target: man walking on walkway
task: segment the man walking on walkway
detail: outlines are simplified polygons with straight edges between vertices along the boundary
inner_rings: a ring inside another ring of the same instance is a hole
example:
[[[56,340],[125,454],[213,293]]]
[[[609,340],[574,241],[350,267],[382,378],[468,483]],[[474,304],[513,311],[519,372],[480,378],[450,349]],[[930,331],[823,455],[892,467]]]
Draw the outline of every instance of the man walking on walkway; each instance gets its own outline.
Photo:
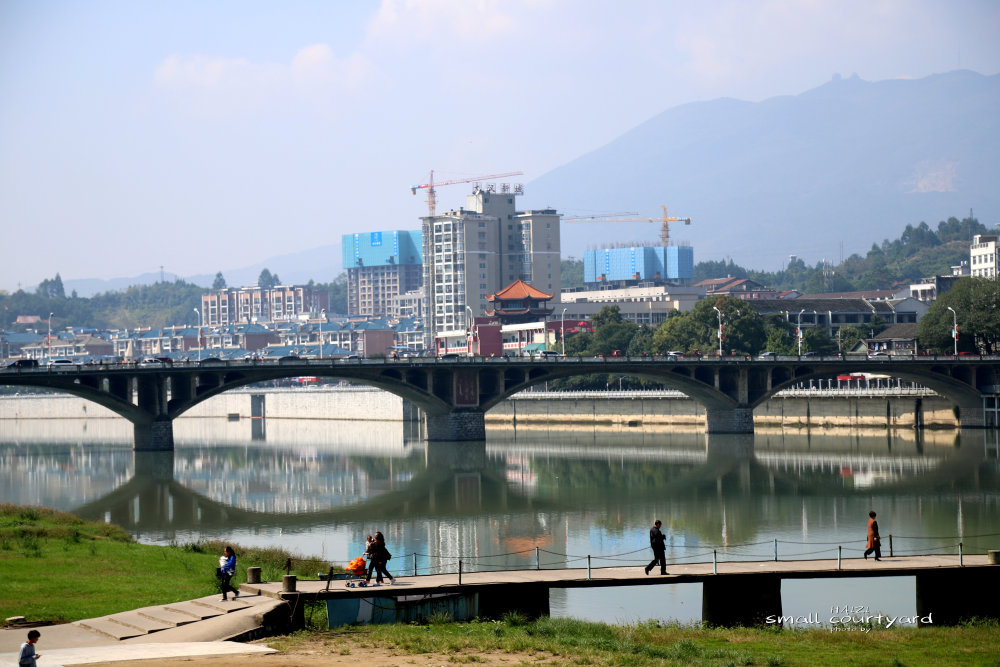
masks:
[[[660,529],[661,525],[661,521],[657,519],[650,531],[650,543],[653,553],[653,559],[645,568],[645,574],[647,575],[658,563],[661,569],[661,575],[667,574],[666,570],[665,551],[665,537]]]

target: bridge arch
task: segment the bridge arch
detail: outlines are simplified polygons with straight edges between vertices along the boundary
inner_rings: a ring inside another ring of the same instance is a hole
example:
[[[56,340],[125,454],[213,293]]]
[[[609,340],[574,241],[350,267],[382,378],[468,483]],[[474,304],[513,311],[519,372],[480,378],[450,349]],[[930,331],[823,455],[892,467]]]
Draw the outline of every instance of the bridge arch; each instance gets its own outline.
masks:
[[[215,362],[210,365],[186,364],[163,368],[81,366],[71,370],[0,369],[0,384],[42,387],[73,394],[107,407],[134,423],[136,449],[173,449],[172,420],[195,405],[228,390],[258,382],[300,376],[336,378],[380,388],[414,403],[425,411],[428,440],[477,440],[485,438],[485,412],[511,395],[545,381],[586,374],[620,374],[646,378],[680,390],[706,407],[707,428],[710,433],[753,433],[753,409],[784,388],[812,379],[859,371],[876,372],[916,381],[953,400],[959,407],[962,426],[982,426],[983,411],[979,386],[1000,387],[1000,359],[967,363],[962,360],[923,358],[881,361],[835,359],[759,361],[739,359],[704,359],[680,360],[653,358],[507,360],[503,359],[428,360],[298,361],[291,363]]]

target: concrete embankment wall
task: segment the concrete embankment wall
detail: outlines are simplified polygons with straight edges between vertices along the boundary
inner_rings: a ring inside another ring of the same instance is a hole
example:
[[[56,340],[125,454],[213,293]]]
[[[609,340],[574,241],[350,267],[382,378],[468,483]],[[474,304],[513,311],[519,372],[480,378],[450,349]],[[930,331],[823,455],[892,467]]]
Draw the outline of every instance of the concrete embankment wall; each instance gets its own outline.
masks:
[[[253,396],[264,395],[264,415],[270,419],[320,419],[402,421],[413,408],[400,397],[372,388],[337,388],[331,389],[307,388],[286,389],[236,390],[221,394],[195,406],[183,414],[179,419],[206,418],[229,418],[234,415],[244,418],[254,417]],[[107,418],[122,419],[109,410],[85,399],[63,394],[7,396],[0,398],[0,419],[98,419]]]
[[[249,390],[227,392],[194,407],[179,418],[177,426],[189,421],[205,419],[242,420],[262,415],[269,420],[294,419],[409,421],[416,418],[417,412],[411,404],[390,393],[368,388],[338,388],[332,389],[313,388]],[[674,425],[697,430],[704,428],[705,408],[695,401],[682,396],[627,394],[612,396],[583,393],[579,395],[523,394],[506,401],[487,412],[486,426],[541,423],[604,423],[628,427],[644,425]],[[849,426],[955,428],[957,424],[952,403],[936,395],[873,395],[800,395],[775,397],[755,410],[754,421],[758,426],[821,427]],[[0,397],[0,420],[36,419],[51,420],[67,419],[86,420],[92,429],[99,429],[103,420],[120,421],[123,428],[131,428],[126,422],[106,408],[74,396],[51,394]]]
[[[827,427],[846,426],[956,428],[957,424],[952,402],[939,396],[831,395],[775,397],[754,411],[754,425]],[[625,426],[656,425],[704,427],[705,407],[687,397],[651,397],[638,394],[630,397],[552,396],[538,397],[531,395],[515,397],[495,407],[486,416],[487,426],[501,422],[523,424],[560,422],[569,423],[600,422]]]

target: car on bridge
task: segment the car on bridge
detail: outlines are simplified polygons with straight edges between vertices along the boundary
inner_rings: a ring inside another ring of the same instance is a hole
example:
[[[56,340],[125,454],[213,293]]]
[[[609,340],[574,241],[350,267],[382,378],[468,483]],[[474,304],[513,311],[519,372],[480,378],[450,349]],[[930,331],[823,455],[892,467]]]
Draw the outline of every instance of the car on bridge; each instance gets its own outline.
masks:
[[[26,369],[33,369],[39,367],[39,362],[35,359],[18,359],[6,365],[7,368]]]
[[[169,357],[149,357],[142,359],[139,363],[140,366],[151,367],[171,367],[174,361]]]
[[[763,352],[757,355],[757,360],[775,360],[777,357],[777,353],[769,351]]]
[[[53,359],[48,359],[46,362],[46,366],[68,366],[77,365],[78,362],[68,358],[57,358]]]

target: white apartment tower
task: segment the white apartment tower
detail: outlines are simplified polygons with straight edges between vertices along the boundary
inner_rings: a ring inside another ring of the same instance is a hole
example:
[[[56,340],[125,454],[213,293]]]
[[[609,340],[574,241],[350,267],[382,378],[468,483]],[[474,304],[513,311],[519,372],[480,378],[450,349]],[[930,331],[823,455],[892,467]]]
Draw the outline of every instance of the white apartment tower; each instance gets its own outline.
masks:
[[[1000,236],[994,235],[974,235],[970,250],[970,272],[972,276],[988,278],[996,280],[1000,274]]]
[[[487,302],[485,298],[519,279],[549,293],[559,293],[561,282],[560,255],[560,217],[554,209],[516,211],[515,198],[521,193],[520,188],[477,188],[467,198],[466,207],[422,219],[426,346],[431,347],[436,336],[442,332],[460,331],[466,328],[470,309],[473,316],[483,316]]]

